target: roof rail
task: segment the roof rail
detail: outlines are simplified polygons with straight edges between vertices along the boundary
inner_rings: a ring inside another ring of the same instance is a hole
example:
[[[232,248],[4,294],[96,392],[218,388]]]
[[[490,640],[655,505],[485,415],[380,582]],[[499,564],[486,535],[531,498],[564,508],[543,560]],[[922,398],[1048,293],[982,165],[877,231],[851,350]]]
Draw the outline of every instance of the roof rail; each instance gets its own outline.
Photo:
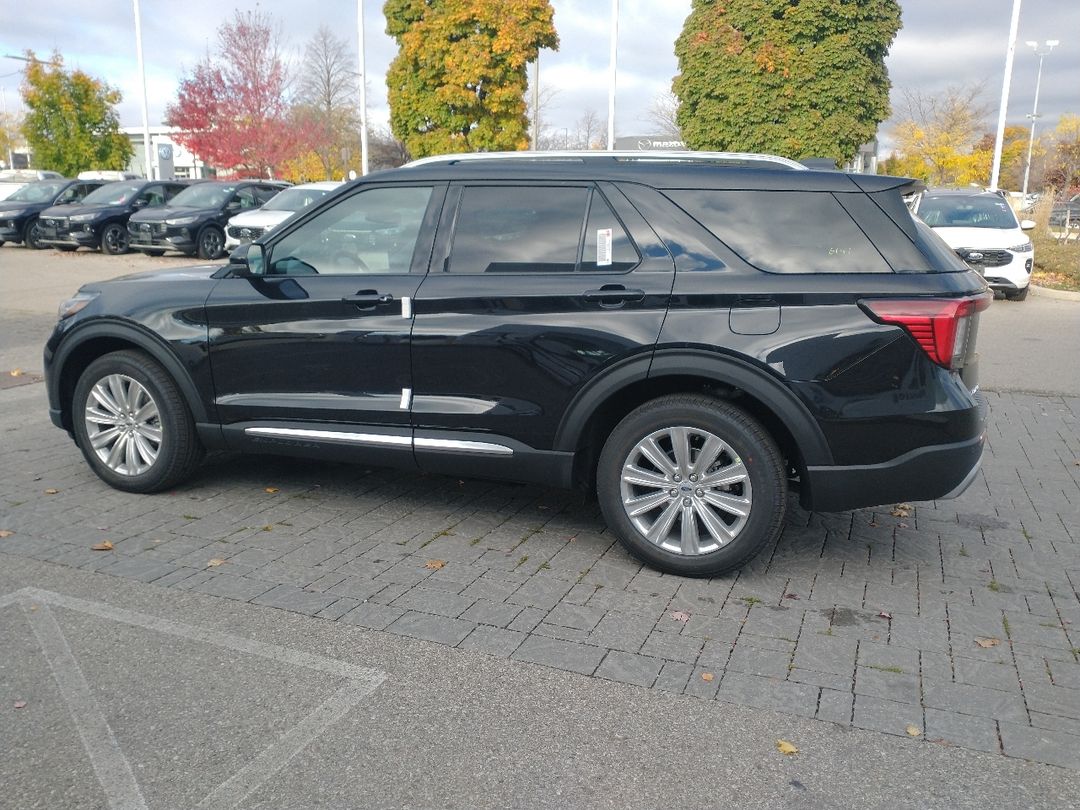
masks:
[[[754,165],[771,164],[778,168],[806,171],[808,167],[794,160],[775,155],[752,153],[698,151],[661,151],[649,152],[626,150],[605,151],[597,150],[555,150],[546,151],[479,152],[437,155],[418,159],[405,164],[402,168],[439,164],[454,164],[462,162],[512,160],[542,162],[574,162],[579,161],[600,162],[604,161],[664,163],[669,162],[712,163],[722,165]]]

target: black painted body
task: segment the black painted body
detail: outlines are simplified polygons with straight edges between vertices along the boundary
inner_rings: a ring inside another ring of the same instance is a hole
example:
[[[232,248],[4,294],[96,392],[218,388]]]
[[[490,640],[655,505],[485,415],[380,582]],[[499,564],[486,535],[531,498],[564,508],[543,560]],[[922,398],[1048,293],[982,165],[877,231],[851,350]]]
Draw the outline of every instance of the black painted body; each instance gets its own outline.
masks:
[[[409,169],[375,175],[368,184],[427,183],[450,191],[436,195],[410,273],[251,277],[236,268],[209,267],[134,276],[84,288],[100,294],[76,316],[60,323],[45,349],[53,421],[71,430],[70,397],[79,368],[99,352],[128,344],[142,347],[179,375],[205,444],[235,449],[396,464],[461,475],[497,476],[562,486],[590,484],[597,446],[614,420],[645,399],[671,391],[704,391],[739,403],[772,430],[802,485],[804,505],[827,510],[946,495],[978,464],[984,427],[977,396],[977,360],[972,351],[961,373],[935,365],[904,330],[872,320],[858,302],[869,298],[965,297],[986,290],[980,276],[960,266],[933,273],[773,274],[752,267],[662,193],[663,184],[728,188],[818,188],[840,194],[899,193],[903,180],[832,173],[638,166],[601,171],[570,166],[459,165]],[[457,185],[529,180],[531,171],[541,180],[587,185],[603,193],[636,245],[641,261],[629,272],[469,274],[444,272],[453,249]],[[338,441],[251,437],[252,425],[399,437],[400,445],[351,446]],[[260,240],[267,249],[339,200],[366,188],[362,180],[338,191],[284,229]],[[447,453],[436,445],[445,439],[489,442],[507,451],[501,456]],[[382,295],[382,303],[361,306],[348,300],[360,294]],[[642,295],[610,299],[585,293],[614,289]]]
[[[148,210],[135,202],[146,188],[160,186],[170,197],[187,186],[187,182],[148,181],[140,185],[127,204],[74,204],[50,208],[42,212],[41,218],[44,235],[43,244],[61,247],[85,247],[91,249],[100,249],[103,231],[110,225],[118,224],[126,228],[129,218],[139,210]],[[72,217],[79,217],[83,221],[71,222]]]
[[[27,227],[33,220],[40,218],[43,213],[53,208],[65,211],[73,209],[81,198],[104,183],[103,181],[86,181],[72,180],[59,186],[57,191],[47,201],[35,202],[27,202],[7,199],[0,202],[0,243],[8,241],[18,243],[24,241]],[[78,189],[72,202],[61,204],[59,200],[71,196],[73,187]],[[48,180],[38,182],[55,184],[62,181]]]

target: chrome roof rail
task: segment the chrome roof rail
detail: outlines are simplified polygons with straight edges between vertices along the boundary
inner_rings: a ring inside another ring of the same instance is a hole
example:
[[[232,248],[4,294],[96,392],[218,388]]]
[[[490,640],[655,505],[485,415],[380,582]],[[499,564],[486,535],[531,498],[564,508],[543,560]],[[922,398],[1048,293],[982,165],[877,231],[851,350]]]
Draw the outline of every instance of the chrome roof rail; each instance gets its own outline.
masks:
[[[513,160],[543,162],[600,162],[605,161],[663,163],[714,163],[722,165],[758,164],[770,163],[788,169],[806,171],[807,167],[799,162],[776,155],[752,153],[696,151],[659,151],[651,152],[628,150],[607,151],[599,150],[556,150],[544,151],[476,152],[439,155],[422,158],[404,164],[403,168],[440,164],[452,164],[464,162]]]

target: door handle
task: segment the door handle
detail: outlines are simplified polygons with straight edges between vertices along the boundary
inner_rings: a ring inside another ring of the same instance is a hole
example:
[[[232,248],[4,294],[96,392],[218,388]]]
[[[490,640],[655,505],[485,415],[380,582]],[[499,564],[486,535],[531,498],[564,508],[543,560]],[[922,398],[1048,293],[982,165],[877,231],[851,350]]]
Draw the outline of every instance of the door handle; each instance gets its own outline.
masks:
[[[605,285],[599,289],[588,290],[583,293],[584,300],[591,303],[599,303],[601,307],[616,308],[627,302],[635,302],[642,301],[646,295],[643,289],[629,289],[621,285]]]
[[[391,294],[381,294],[373,290],[362,290],[353,295],[343,297],[341,301],[355,305],[361,309],[372,309],[379,306],[385,306],[393,303],[395,297]]]

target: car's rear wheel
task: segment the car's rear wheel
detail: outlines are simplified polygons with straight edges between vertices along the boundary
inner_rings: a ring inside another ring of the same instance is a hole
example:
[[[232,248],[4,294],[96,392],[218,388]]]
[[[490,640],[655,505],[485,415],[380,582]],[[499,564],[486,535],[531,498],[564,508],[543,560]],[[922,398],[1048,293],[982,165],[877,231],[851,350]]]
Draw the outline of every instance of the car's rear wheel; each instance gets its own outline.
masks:
[[[199,236],[198,243],[198,257],[205,260],[215,260],[221,257],[224,251],[224,235],[220,228],[213,226],[208,226],[203,229]]]
[[[105,355],[91,363],[83,373],[76,386],[72,403],[72,421],[77,443],[95,473],[114,488],[135,492],[154,492],[172,487],[190,476],[201,460],[202,451],[191,414],[175,383],[162,367],[146,355],[136,351],[120,351]]]
[[[627,549],[644,562],[666,572],[686,576],[711,576],[739,567],[776,539],[783,525],[787,487],[784,462],[774,441],[760,424],[742,410],[726,402],[699,395],[671,395],[648,402],[627,415],[608,436],[597,469],[597,494],[605,519]]]
[[[126,254],[129,249],[129,243],[127,230],[122,224],[116,223],[111,223],[103,230],[101,240],[101,248],[103,252],[109,255],[117,255]]]

